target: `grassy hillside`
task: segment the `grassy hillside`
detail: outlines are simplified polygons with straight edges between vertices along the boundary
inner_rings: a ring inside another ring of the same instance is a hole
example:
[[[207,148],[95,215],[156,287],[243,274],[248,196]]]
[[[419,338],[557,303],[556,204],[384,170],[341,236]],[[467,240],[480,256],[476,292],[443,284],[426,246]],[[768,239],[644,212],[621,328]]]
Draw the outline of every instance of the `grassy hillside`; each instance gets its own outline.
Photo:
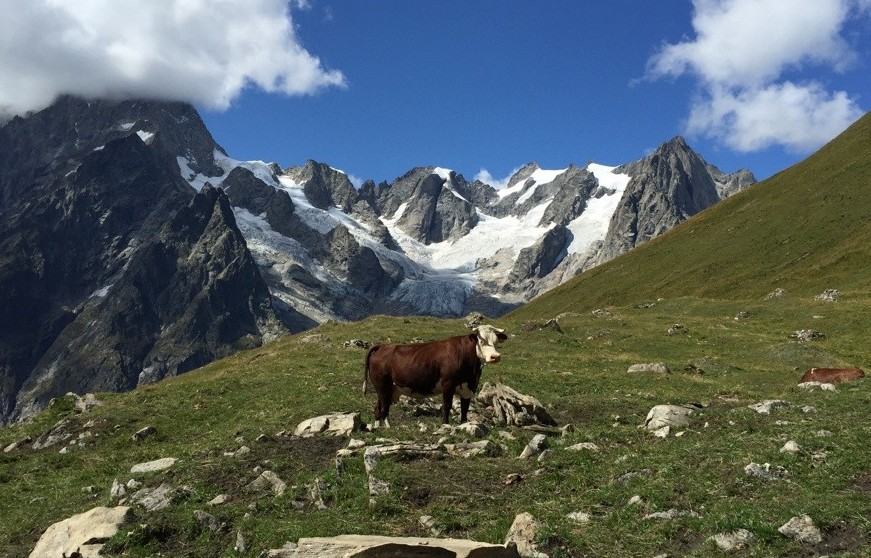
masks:
[[[503,347],[503,361],[484,370],[484,381],[500,381],[541,400],[561,426],[572,424],[573,433],[548,438],[551,450],[542,461],[517,459],[534,432],[518,428],[494,430],[487,437],[502,448],[500,455],[464,459],[451,457],[380,459],[374,471],[392,487],[371,505],[362,456],[346,458],[344,474],[336,472],[335,455],[348,438],[296,438],[288,434],[304,419],[335,411],[360,411],[371,422],[375,396],[360,394],[364,350],[342,346],[350,338],[373,342],[439,338],[464,332],[463,320],[376,317],[356,323],[326,325],[214,363],[188,374],[124,394],[96,394],[102,403],[84,414],[74,411],[72,397],[62,398],[31,422],[0,429],[0,448],[53,431],[67,439],[39,450],[30,441],[0,455],[0,556],[26,557],[48,525],[99,505],[117,505],[109,492],[113,482],[135,479],[148,489],[165,483],[176,490],[170,506],[153,512],[135,506],[135,519],[110,541],[104,553],[113,556],[252,556],[302,537],[358,533],[428,536],[418,518],[430,515],[442,536],[502,542],[516,513],[531,512],[542,525],[537,542],[551,557],[724,556],[707,537],[744,528],[756,538],[739,557],[871,556],[871,458],[867,412],[871,398],[871,380],[842,385],[834,392],[797,388],[798,377],[810,366],[871,366],[867,324],[871,322],[868,215],[871,183],[871,119],[866,116],[837,140],[803,163],[700,215],[675,230],[496,321],[513,335]],[[390,430],[354,435],[372,446],[380,436],[436,444],[439,416],[416,416],[410,407],[393,408]],[[689,426],[661,440],[640,427],[654,404],[699,404]],[[778,533],[779,526],[806,513],[823,532],[822,544],[798,543]],[[267,468],[289,485],[281,497],[247,487]],[[179,459],[168,472],[130,474],[132,464],[165,457]],[[751,462],[784,468],[783,477],[768,481],[744,473]],[[629,374],[629,365],[664,362],[671,374]],[[773,398],[789,402],[766,416],[750,409],[750,405]],[[820,331],[825,337],[799,342],[792,334],[805,328]],[[814,300],[827,287],[842,291],[837,303]],[[664,521],[647,515],[673,509],[693,513]],[[311,502],[310,487],[322,486],[323,509]],[[199,510],[215,516],[215,530],[196,518]],[[561,331],[537,326],[558,314]],[[784,298],[762,300],[776,286],[788,291]],[[593,442],[598,450],[568,451],[578,442]],[[588,512],[589,523],[573,522],[568,513]],[[779,451],[791,439],[801,447],[795,454]],[[139,441],[132,435],[148,425],[155,431]],[[220,493],[228,497],[223,505],[207,504]],[[235,550],[240,534],[246,549]]]
[[[570,310],[588,310],[611,304],[623,304],[660,297],[693,296],[731,300],[758,299],[778,287],[798,296],[812,296],[832,287],[857,298],[871,296],[871,112],[830,143],[804,161],[716,205],[626,255],[582,274],[576,279],[546,293],[516,312],[518,317],[551,316]]]

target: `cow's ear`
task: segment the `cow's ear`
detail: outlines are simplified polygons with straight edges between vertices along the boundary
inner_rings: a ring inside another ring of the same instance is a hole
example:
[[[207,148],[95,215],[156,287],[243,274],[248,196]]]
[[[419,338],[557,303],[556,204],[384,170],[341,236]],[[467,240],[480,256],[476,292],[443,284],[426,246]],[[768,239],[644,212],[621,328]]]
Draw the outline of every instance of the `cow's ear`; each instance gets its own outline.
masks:
[[[504,333],[504,330],[499,330],[497,333],[497,338],[500,342],[504,342],[508,339],[508,335]]]
[[[478,341],[478,337],[477,332],[476,330],[472,330],[476,332],[474,333],[469,334],[469,338],[473,343],[477,343]]]

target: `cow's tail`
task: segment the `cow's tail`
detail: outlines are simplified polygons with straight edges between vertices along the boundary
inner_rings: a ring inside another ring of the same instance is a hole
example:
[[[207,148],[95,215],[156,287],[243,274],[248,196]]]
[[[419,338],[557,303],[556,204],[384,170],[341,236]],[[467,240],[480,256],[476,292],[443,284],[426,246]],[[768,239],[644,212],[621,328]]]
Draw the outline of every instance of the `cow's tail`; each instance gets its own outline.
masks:
[[[364,371],[364,379],[362,387],[362,391],[363,395],[367,395],[367,387],[369,379],[369,367],[371,355],[380,347],[376,345],[371,347],[367,353],[365,360]]]

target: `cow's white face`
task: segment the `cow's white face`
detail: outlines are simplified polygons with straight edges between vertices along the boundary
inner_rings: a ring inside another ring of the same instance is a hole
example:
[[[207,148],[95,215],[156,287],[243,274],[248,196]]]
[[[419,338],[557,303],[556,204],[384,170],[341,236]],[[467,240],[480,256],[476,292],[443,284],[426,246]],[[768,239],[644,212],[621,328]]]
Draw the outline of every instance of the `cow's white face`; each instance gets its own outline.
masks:
[[[507,336],[502,329],[489,325],[481,325],[472,330],[476,335],[478,339],[476,349],[477,355],[483,364],[500,362],[501,356],[496,347],[503,341],[507,340]]]

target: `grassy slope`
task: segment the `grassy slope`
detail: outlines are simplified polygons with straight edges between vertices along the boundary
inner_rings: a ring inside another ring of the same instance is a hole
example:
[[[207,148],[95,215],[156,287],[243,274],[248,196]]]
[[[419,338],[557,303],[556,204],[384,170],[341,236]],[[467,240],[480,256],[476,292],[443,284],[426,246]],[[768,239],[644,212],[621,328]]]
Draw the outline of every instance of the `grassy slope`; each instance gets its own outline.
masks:
[[[136,521],[110,543],[115,555],[136,556],[238,556],[233,547],[240,530],[248,542],[247,557],[303,536],[361,533],[427,535],[417,517],[431,514],[444,535],[501,542],[516,512],[531,511],[544,525],[541,542],[552,556],[717,556],[707,536],[738,528],[750,529],[758,539],[742,556],[868,556],[871,539],[871,457],[867,448],[871,380],[842,387],[837,393],[805,392],[794,385],[803,369],[817,365],[870,365],[867,329],[871,316],[867,271],[869,236],[867,229],[871,121],[868,116],[832,144],[804,163],[701,215],[674,232],[573,281],[499,321],[515,335],[504,347],[504,361],[485,370],[485,380],[504,382],[545,402],[560,424],[573,423],[576,431],[564,439],[550,439],[554,452],[542,463],[515,459],[532,433],[514,429],[508,448],[501,458],[380,461],[376,472],[393,487],[370,508],[361,457],[348,459],[343,477],[335,474],[333,456],[346,441],[275,436],[311,416],[339,410],[359,410],[370,421],[374,396],[361,397],[363,350],[341,348],[343,340],[397,341],[448,336],[463,330],[462,320],[372,318],[358,323],[323,325],[314,343],[295,336],[219,361],[189,374],[125,394],[100,394],[104,404],[80,416],[64,398],[32,422],[0,430],[0,448],[27,435],[36,436],[64,417],[74,438],[88,432],[70,451],[21,449],[0,454],[0,556],[26,556],[48,524],[99,505],[112,505],[108,493],[113,479],[128,481],[131,464],[170,455],[180,460],[169,472],[137,476],[147,486],[186,486],[169,509],[151,513],[138,510]],[[689,402],[705,404],[684,436],[658,440],[637,427],[654,404]],[[435,443],[438,417],[413,417],[408,410],[394,410],[390,437]],[[811,515],[825,533],[825,544],[813,549],[784,539],[776,528],[803,512]],[[292,487],[280,498],[245,491],[258,466],[275,471]],[[752,461],[786,467],[790,481],[766,482],[744,476],[744,467]],[[325,480],[327,510],[300,505],[315,477]],[[674,372],[665,376],[626,374],[629,364],[664,361]],[[524,321],[562,314],[563,333],[523,328]],[[646,514],[673,508],[696,511],[701,517],[665,521],[643,520]],[[763,399],[785,399],[792,404],[767,418],[746,407]],[[193,512],[206,509],[225,526],[214,534],[196,521]],[[823,340],[799,344],[788,335],[808,327],[827,334]],[[825,288],[840,288],[843,300],[828,304],[812,298]],[[580,441],[593,441],[601,451],[572,453],[562,448]],[[565,518],[573,510],[592,513],[591,524],[579,526]],[[777,286],[787,289],[789,297],[766,302],[760,298]],[[780,454],[779,448],[790,438],[803,448],[797,455]],[[157,434],[136,443],[130,435],[150,424]],[[211,509],[205,504],[220,492],[230,495],[230,503]],[[645,470],[650,476],[621,483],[622,474]],[[588,310],[608,305],[613,315],[595,318]],[[684,324],[686,333],[669,336],[666,331],[674,322]],[[226,457],[243,444],[251,448],[249,455]],[[503,484],[509,473],[522,473],[521,483]],[[644,499],[641,506],[626,505],[634,494]],[[637,305],[662,296],[655,305]],[[372,443],[377,434],[359,435]]]
[[[516,311],[518,317],[549,317],[568,310],[588,310],[611,304],[623,304],[660,297],[692,296],[723,299],[756,299],[779,287],[801,296],[816,295],[828,288],[837,288],[858,297],[871,296],[871,152],[871,113],[808,159],[716,205],[626,255],[587,272]]]

